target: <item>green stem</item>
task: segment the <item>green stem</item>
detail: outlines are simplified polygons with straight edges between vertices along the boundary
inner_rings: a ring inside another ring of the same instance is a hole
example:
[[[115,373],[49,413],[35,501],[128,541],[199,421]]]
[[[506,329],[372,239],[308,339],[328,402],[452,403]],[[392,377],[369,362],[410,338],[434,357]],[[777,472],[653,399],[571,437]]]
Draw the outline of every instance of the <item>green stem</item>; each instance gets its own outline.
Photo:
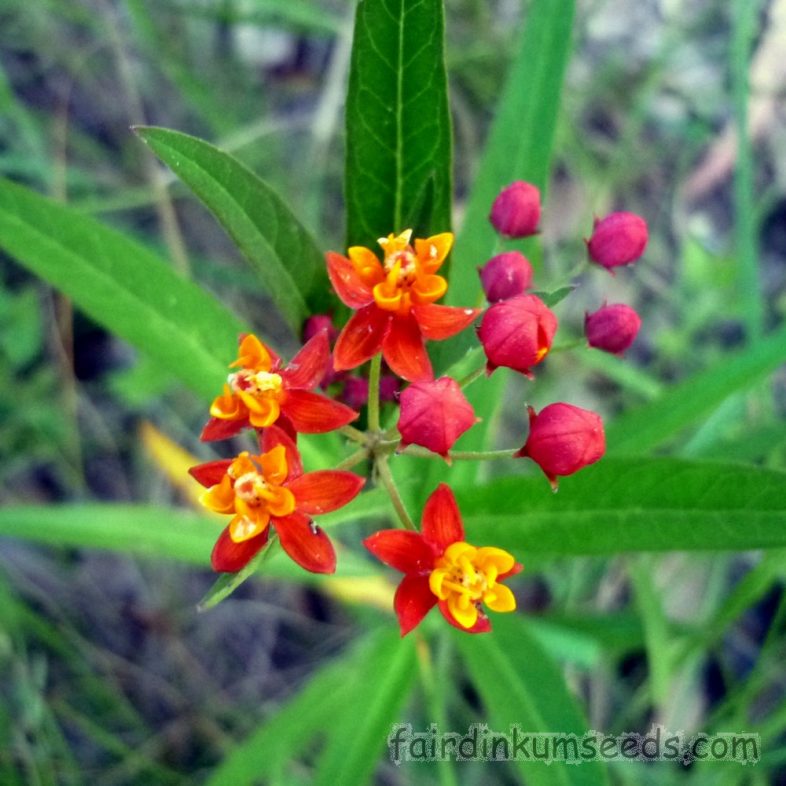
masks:
[[[338,431],[352,441],[363,444],[366,443],[366,437],[365,433],[354,427],[349,425],[346,425],[339,428]]]
[[[394,508],[404,528],[414,531],[418,530],[407,512],[388,464],[387,456],[382,455],[378,459],[376,465],[379,477],[386,489],[390,497]]]
[[[450,460],[490,460],[511,458],[518,452],[517,448],[512,449],[485,451],[451,451],[447,454]],[[425,448],[413,445],[408,445],[402,452],[402,454],[425,458],[443,458],[438,454],[433,452]]]
[[[362,462],[368,458],[368,449],[364,447],[356,451],[346,458],[335,467],[336,470],[346,470],[351,468]]]
[[[459,387],[463,388],[467,387],[483,375],[486,370],[486,366],[484,364],[458,380]]]
[[[382,356],[379,352],[371,360],[369,375],[368,406],[368,427],[370,431],[375,432],[380,431],[379,398],[379,389],[381,365]]]
[[[552,347],[549,354],[580,348],[589,348],[585,337]]]

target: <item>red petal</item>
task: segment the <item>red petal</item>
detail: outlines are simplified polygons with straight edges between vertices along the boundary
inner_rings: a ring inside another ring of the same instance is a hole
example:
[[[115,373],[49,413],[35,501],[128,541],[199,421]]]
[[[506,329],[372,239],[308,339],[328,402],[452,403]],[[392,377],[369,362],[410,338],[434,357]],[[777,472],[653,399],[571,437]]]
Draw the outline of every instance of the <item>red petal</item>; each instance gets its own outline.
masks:
[[[464,532],[461,518],[455,498],[451,489],[444,483],[438,486],[428,499],[424,508],[422,518],[422,526],[423,538],[435,548],[439,555],[452,543],[464,540]]]
[[[242,569],[258,553],[268,540],[270,528],[266,528],[264,532],[255,537],[237,544],[230,538],[228,526],[221,534],[214,547],[211,557],[211,561],[214,571],[219,572],[234,573]]]
[[[351,472],[331,470],[326,470],[307,473],[285,484],[295,496],[299,512],[311,515],[317,515],[327,513],[342,507],[355,498],[365,483],[365,479]]]
[[[288,472],[288,478],[290,481],[303,474],[303,469],[302,460],[295,442],[289,434],[277,425],[273,425],[265,428],[261,431],[259,441],[261,453],[266,453],[280,445],[284,447],[287,462]]]
[[[484,612],[480,609],[476,623],[470,628],[466,628],[462,626],[454,619],[449,610],[446,601],[439,601],[439,609],[447,621],[454,627],[463,632],[472,634],[490,632],[491,630],[491,624],[488,618]]]
[[[270,519],[276,529],[282,546],[288,555],[298,564],[306,570],[316,573],[335,573],[336,558],[332,543],[322,529],[317,526],[306,516],[295,512],[289,516]]]
[[[330,349],[326,330],[322,330],[306,343],[282,372],[286,387],[291,388],[311,390],[316,387],[330,369]]]
[[[462,308],[431,304],[416,305],[412,309],[414,316],[418,323],[423,337],[430,340],[441,340],[446,339],[460,332],[469,326],[477,317],[480,313],[480,309]]]
[[[523,571],[524,567],[521,563],[516,562],[510,570],[497,576],[497,581],[499,582],[509,577],[517,574]]]
[[[402,636],[406,635],[420,623],[425,616],[437,602],[437,598],[430,590],[428,576],[422,576],[406,575],[399,585],[394,598],[394,608],[399,621]]]
[[[381,561],[393,568],[407,574],[420,574],[429,573],[434,567],[435,558],[432,549],[420,534],[412,531],[397,529],[377,531],[363,541],[364,546]]]
[[[296,431],[302,433],[322,433],[334,430],[343,426],[358,418],[358,413],[347,406],[319,394],[309,392],[302,390],[290,390],[284,402],[281,406],[281,410],[291,422]]]
[[[211,417],[205,426],[200,436],[200,441],[211,441],[228,439],[236,435],[246,427],[248,426],[248,420],[228,420],[219,418]]]
[[[230,460],[220,460],[209,462],[196,466],[192,467],[188,470],[190,475],[196,479],[200,484],[207,488],[220,483],[232,462],[231,458]]]
[[[391,322],[391,326],[383,342],[383,357],[393,372],[404,379],[413,382],[429,380],[433,379],[433,373],[430,361],[423,340],[418,323],[412,315],[405,317],[394,317]]]
[[[333,252],[327,252],[326,257],[328,274],[334,289],[344,304],[353,309],[361,308],[373,301],[373,291],[363,281],[348,258]]]
[[[336,342],[334,349],[334,355],[333,366],[336,371],[348,370],[356,367],[367,361],[380,351],[384,339],[388,331],[392,319],[390,313],[378,308],[374,302],[356,312],[344,327]]]

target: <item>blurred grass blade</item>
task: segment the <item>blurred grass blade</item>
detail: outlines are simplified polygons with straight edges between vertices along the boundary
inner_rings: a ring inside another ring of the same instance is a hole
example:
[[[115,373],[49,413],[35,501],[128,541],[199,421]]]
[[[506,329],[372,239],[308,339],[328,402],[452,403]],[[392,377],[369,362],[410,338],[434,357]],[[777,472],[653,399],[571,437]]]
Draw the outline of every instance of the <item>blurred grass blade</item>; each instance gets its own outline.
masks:
[[[194,193],[215,216],[257,272],[264,287],[296,335],[300,333],[303,321],[313,311],[323,310],[328,301],[327,277],[322,253],[314,240],[279,196],[266,184],[235,158],[204,141],[172,130],[150,127],[138,127],[134,130],[152,150]]]
[[[575,0],[534,0],[528,7],[520,47],[507,79],[470,196],[466,214],[454,252],[448,298],[451,303],[461,305],[475,303],[479,288],[476,268],[490,256],[496,244],[497,236],[488,219],[492,202],[501,188],[518,178],[536,184],[544,194],[548,183],[553,143],[564,74],[571,51],[573,18]]]
[[[347,143],[346,173],[347,245],[376,246],[376,238],[411,227],[420,238],[451,228],[451,136],[444,57],[444,21],[442,0],[362,0],[357,7],[346,111]],[[415,205],[420,205],[419,216],[411,214]]]
[[[238,333],[245,328],[240,321],[200,287],[179,277],[168,265],[142,245],[64,206],[8,181],[0,180],[0,246],[25,266],[73,299],[74,303],[91,317],[150,356],[207,400],[217,393],[225,379],[227,365],[235,353]]]
[[[388,630],[385,639],[385,646],[379,648],[348,675],[352,688],[345,696],[345,703],[339,712],[335,713],[326,729],[328,736],[313,782],[314,786],[361,786],[370,782],[376,763],[387,753],[386,740],[392,725],[400,719],[400,712],[408,698],[418,673],[415,657],[415,641],[411,638],[401,638],[397,630]],[[359,722],[358,711],[362,712],[362,722]]]
[[[545,479],[513,477],[456,489],[470,542],[490,543],[510,550],[526,563],[528,553],[585,555],[643,551],[719,550],[730,551],[786,547],[786,472],[749,467],[664,458],[628,460],[605,459],[560,482],[559,493],[551,494]]]
[[[684,429],[699,422],[730,396],[753,385],[786,362],[786,329],[780,329],[769,336],[736,353],[731,353],[711,367],[669,388],[667,392],[647,405],[625,412],[610,423],[606,430],[609,453],[626,454],[643,454],[668,443]]]
[[[295,696],[235,747],[212,773],[205,786],[250,786],[282,770],[302,757],[315,737],[334,726],[335,721],[350,712],[356,720],[357,705],[352,704],[357,692],[356,675],[363,672],[370,663],[380,663],[397,645],[393,630],[373,632],[354,643],[350,650],[334,661],[321,668]]]
[[[491,730],[508,735],[515,724],[524,735],[534,733],[555,733],[583,735],[589,727],[573,696],[568,691],[561,671],[535,640],[522,620],[513,615],[495,615],[493,621],[494,629],[492,635],[478,636],[456,635],[460,651],[483,701]],[[578,766],[557,762],[548,767],[541,761],[518,760],[516,765],[525,781],[532,786],[608,784],[608,778],[603,764],[598,761],[584,761]]]

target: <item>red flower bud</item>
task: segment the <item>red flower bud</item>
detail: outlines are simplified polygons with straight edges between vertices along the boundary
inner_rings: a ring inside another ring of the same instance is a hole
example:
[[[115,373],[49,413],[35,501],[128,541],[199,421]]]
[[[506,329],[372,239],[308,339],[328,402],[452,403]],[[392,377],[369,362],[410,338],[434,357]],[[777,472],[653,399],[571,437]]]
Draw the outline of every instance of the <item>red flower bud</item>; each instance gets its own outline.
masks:
[[[444,457],[449,462],[448,452],[457,439],[476,422],[473,408],[462,392],[457,382],[449,377],[442,377],[437,380],[412,384],[400,394],[400,413],[398,428],[401,434],[401,447],[411,444],[420,445]]]
[[[489,302],[493,303],[523,294],[531,285],[533,271],[530,262],[519,251],[511,251],[494,256],[479,270],[482,286]]]
[[[613,304],[604,306],[592,314],[585,314],[585,333],[590,346],[610,353],[619,355],[625,352],[635,340],[641,325],[641,320],[634,309],[624,304]]]
[[[643,254],[648,241],[648,231],[646,222],[640,216],[627,212],[615,212],[600,220],[596,219],[591,238],[586,241],[590,259],[607,269],[631,264]]]
[[[487,369],[489,374],[499,366],[511,368],[532,379],[531,368],[541,362],[550,349],[558,324],[556,316],[537,296],[526,294],[493,304],[485,313],[478,334],[487,358]]]
[[[387,403],[395,402],[401,387],[401,382],[399,378],[391,374],[382,374],[380,381],[379,392],[380,402]]]
[[[331,316],[326,314],[317,314],[311,316],[306,319],[303,325],[303,341],[306,342],[321,331],[326,330],[330,345],[332,346],[338,335],[338,329],[334,326],[333,321]]]
[[[366,405],[368,399],[369,385],[367,378],[352,376],[348,376],[345,381],[343,390],[340,396],[341,401],[354,410],[359,411],[362,407]]]
[[[529,236],[537,233],[541,210],[539,189],[534,185],[521,181],[516,181],[501,191],[493,203],[490,218],[491,222],[496,230],[503,235],[516,238]]]
[[[515,455],[519,457],[529,457],[538,464],[556,491],[558,477],[570,475],[600,459],[605,451],[605,438],[602,420],[598,414],[566,403],[555,403],[545,407],[537,415],[532,407],[528,408],[530,424],[529,434],[526,443]]]

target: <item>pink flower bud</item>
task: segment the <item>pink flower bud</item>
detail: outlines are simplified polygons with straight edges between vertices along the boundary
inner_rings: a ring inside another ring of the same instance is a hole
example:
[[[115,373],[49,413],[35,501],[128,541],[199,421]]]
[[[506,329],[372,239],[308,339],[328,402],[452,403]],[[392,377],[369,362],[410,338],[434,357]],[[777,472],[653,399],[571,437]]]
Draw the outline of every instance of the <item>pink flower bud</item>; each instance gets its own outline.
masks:
[[[530,369],[542,361],[550,349],[558,323],[556,317],[537,296],[526,294],[493,304],[485,313],[478,331],[478,335],[487,357],[487,370],[489,374],[499,366],[511,368],[530,378],[534,377]]]
[[[641,319],[633,308],[624,304],[605,305],[595,312],[585,316],[585,333],[590,346],[610,353],[620,355],[628,349],[635,339],[641,326]]]
[[[380,402],[386,403],[395,402],[401,387],[401,382],[399,378],[391,374],[381,374],[379,390]]]
[[[541,210],[539,189],[534,185],[521,181],[515,181],[501,191],[493,203],[490,218],[491,222],[496,230],[501,234],[509,237],[518,238],[529,236],[537,233]]]
[[[519,251],[511,251],[494,256],[479,270],[482,286],[489,302],[493,303],[523,294],[531,285],[533,272],[531,264]]]
[[[331,347],[338,336],[338,329],[334,326],[333,321],[331,316],[326,314],[317,314],[311,316],[306,319],[303,325],[303,341],[306,342],[322,330],[327,330],[328,338]]]
[[[400,413],[398,428],[401,434],[401,447],[411,444],[420,445],[442,456],[450,463],[448,452],[457,439],[476,422],[473,408],[462,392],[457,382],[449,377],[442,377],[433,381],[413,383],[400,394]]]
[[[640,216],[627,212],[615,212],[600,220],[596,219],[591,238],[586,241],[590,259],[607,269],[631,264],[643,254],[648,241],[647,223]]]
[[[362,377],[350,376],[345,379],[343,391],[340,396],[341,401],[354,410],[358,411],[367,404],[369,385],[367,379]]]
[[[605,451],[605,438],[602,420],[598,414],[566,403],[555,403],[544,407],[538,415],[532,407],[528,408],[530,424],[529,434],[526,443],[515,455],[519,457],[529,457],[538,464],[556,491],[558,477],[570,475],[600,459]]]

